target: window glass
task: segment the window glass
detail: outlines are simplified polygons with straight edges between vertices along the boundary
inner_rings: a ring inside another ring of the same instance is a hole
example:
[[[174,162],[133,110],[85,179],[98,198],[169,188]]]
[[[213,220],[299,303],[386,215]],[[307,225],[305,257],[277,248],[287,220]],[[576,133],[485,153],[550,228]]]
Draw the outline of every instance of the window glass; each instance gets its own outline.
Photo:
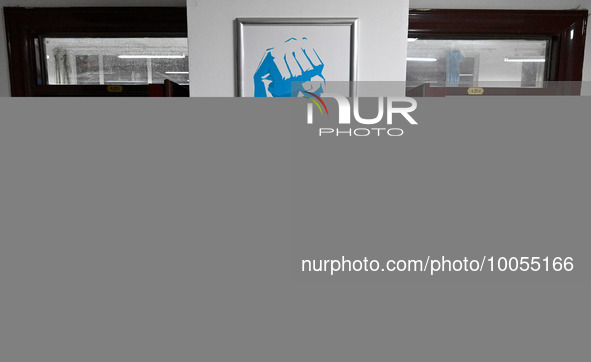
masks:
[[[169,79],[180,84],[189,84],[188,63],[188,46],[186,38],[44,38],[44,47],[46,62],[47,84],[58,85],[146,84],[163,83],[164,79]]]
[[[432,86],[455,87],[543,87],[547,77],[547,69],[549,40],[513,40],[509,39],[499,40],[460,40],[418,39],[408,38],[407,70],[407,87],[415,87],[429,82]]]

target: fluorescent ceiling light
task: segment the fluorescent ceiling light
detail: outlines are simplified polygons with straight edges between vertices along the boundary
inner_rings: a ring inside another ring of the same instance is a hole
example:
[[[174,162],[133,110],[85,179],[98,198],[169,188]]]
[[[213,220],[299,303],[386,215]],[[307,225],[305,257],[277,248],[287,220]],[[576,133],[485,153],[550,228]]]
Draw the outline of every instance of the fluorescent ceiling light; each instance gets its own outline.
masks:
[[[407,57],[407,61],[413,61],[430,62],[436,62],[437,60],[436,58],[432,58],[418,57]]]
[[[118,58],[129,59],[145,59],[150,58],[150,59],[154,58],[159,59],[180,59],[185,58],[185,55],[119,55]]]
[[[510,57],[512,58],[507,57],[503,60],[506,62],[545,62],[545,59],[543,58],[521,57]]]
[[[189,74],[189,72],[187,71],[166,71],[165,74]]]
[[[418,38],[407,38],[408,43],[409,42],[413,42],[418,40]]]

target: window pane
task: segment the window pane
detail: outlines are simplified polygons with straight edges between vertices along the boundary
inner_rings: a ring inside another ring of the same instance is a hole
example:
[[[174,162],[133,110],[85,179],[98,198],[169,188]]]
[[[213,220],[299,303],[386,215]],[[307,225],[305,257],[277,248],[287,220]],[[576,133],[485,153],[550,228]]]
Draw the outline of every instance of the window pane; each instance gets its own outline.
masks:
[[[95,55],[75,55],[76,63],[76,70],[77,84],[83,85],[88,84],[99,84],[99,56]]]
[[[166,78],[180,84],[188,84],[189,80],[188,69],[188,57],[180,59],[152,59],[152,71],[153,83],[162,83]]]
[[[147,59],[125,58],[120,58],[115,55],[103,55],[104,84],[147,84],[148,82]]]
[[[407,87],[414,87],[427,83],[436,86],[459,87],[485,86],[496,87],[543,87],[543,83],[546,79],[548,58],[548,40],[447,40],[425,39],[409,39],[408,44],[407,67]]]
[[[188,84],[188,47],[186,38],[44,38],[46,60],[47,78],[47,84],[140,84],[163,83],[164,79],[169,79],[181,84]]]

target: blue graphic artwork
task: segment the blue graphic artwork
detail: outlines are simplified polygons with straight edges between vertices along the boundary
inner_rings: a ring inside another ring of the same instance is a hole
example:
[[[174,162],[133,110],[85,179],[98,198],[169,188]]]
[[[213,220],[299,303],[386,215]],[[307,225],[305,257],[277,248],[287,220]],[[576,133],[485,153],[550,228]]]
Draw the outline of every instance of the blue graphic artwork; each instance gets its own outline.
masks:
[[[324,69],[324,64],[318,55],[315,49],[311,48],[306,37],[300,39],[290,38],[282,44],[273,48],[267,49],[254,75],[254,97],[289,97],[301,95],[305,92],[313,93],[320,96],[324,91],[325,79],[322,73]]]

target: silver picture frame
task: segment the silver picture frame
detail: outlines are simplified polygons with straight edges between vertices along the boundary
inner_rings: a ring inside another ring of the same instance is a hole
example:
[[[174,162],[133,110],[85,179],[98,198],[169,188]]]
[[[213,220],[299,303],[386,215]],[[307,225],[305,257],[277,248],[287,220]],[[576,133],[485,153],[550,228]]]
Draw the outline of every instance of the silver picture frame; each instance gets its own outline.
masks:
[[[356,89],[355,82],[357,81],[358,69],[358,54],[359,18],[344,18],[238,18],[235,20],[236,30],[235,52],[236,58],[236,97],[245,97],[245,78],[245,27],[254,25],[257,26],[345,26],[350,28],[350,35],[349,44],[350,48],[349,61],[349,80],[350,84],[349,89],[349,96],[354,97],[356,94]]]

